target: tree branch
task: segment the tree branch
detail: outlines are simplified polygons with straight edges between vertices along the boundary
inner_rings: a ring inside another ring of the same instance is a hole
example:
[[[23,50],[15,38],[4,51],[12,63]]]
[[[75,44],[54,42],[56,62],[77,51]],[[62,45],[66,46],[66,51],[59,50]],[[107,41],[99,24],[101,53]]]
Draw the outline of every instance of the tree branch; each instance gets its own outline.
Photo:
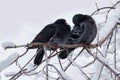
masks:
[[[95,48],[102,45],[108,38],[113,32],[115,28],[119,25],[120,25],[120,23],[116,23],[114,27],[112,29],[108,34],[107,36],[106,34],[106,37],[95,44],[91,44],[87,45],[83,44],[84,43],[78,44],[69,45],[57,46],[57,47],[52,44],[48,43],[31,43],[23,45],[18,45],[17,47],[17,45],[13,47],[14,46],[9,47],[11,46],[7,47],[6,48],[6,49],[13,48],[25,47],[36,46],[43,46],[43,45],[54,48],[71,48],[84,47]]]

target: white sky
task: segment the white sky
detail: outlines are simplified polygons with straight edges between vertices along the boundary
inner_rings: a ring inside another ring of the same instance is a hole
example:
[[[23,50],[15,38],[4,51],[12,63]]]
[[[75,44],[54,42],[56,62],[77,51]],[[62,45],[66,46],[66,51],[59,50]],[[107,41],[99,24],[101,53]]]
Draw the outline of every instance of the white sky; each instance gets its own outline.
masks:
[[[96,8],[95,4],[95,0],[0,0],[0,42],[11,40],[14,41],[16,40],[16,37],[18,39],[25,40],[25,35],[29,34],[30,35],[34,33],[35,34],[37,34],[41,29],[42,28],[47,24],[51,23],[57,19],[62,17],[66,19],[67,17],[67,21],[70,23],[72,23],[72,16],[77,13],[83,13],[83,12],[87,14],[93,12]],[[110,0],[96,0],[96,1],[100,6],[105,4],[111,4],[112,1]],[[21,38],[22,35],[24,39]],[[104,5],[106,6],[108,5]],[[31,38],[33,38],[32,36]]]

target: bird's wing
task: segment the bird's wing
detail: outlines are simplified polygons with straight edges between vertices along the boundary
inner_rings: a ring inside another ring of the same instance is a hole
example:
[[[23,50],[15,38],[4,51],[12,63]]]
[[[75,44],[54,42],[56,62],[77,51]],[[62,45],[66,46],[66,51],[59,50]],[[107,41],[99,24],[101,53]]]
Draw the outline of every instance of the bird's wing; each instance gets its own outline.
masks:
[[[79,37],[78,41],[79,43],[83,42],[87,43],[91,43],[94,39],[96,35],[96,26],[92,23],[89,21],[85,21],[87,22],[83,22],[79,25],[82,27],[84,27],[84,29],[80,36]],[[95,33],[94,34],[94,32],[95,32]]]
[[[55,27],[56,25],[56,30],[54,36],[50,38],[52,39],[49,40],[49,43],[54,43],[60,45],[65,44],[66,43],[68,38],[70,35],[70,29],[71,28],[66,28],[66,26],[68,27],[68,25],[59,25],[56,24]],[[69,27],[70,27],[70,26],[69,25]]]
[[[48,25],[39,33],[37,35],[33,40],[31,43],[35,43],[42,42],[44,43],[49,41],[49,40],[54,34],[56,30],[56,27],[54,25],[50,24],[51,25]],[[38,48],[38,46],[31,46],[33,47],[29,47],[29,49],[36,48]]]
[[[32,43],[39,42],[48,42],[50,38],[54,35],[56,28],[55,26],[51,25],[47,25],[34,39],[32,42]]]

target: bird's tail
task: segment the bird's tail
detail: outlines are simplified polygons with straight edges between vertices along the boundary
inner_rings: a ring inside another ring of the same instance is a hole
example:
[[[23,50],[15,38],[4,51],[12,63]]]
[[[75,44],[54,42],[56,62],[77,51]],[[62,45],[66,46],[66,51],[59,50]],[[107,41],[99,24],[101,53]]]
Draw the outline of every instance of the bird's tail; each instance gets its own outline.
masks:
[[[34,63],[35,65],[39,65],[42,61],[44,54],[44,49],[45,48],[41,47],[37,49],[37,53],[35,59],[34,58]]]
[[[64,59],[67,58],[67,57],[70,53],[71,52],[76,48],[69,48],[67,49],[66,49],[60,52],[59,57],[60,59]],[[74,40],[70,39],[69,40],[66,44],[70,45],[68,44],[74,44]]]
[[[64,59],[68,57],[67,56],[71,53],[70,52],[74,50],[76,48],[70,48],[65,50],[64,49],[61,53],[60,51],[59,57],[60,59]]]

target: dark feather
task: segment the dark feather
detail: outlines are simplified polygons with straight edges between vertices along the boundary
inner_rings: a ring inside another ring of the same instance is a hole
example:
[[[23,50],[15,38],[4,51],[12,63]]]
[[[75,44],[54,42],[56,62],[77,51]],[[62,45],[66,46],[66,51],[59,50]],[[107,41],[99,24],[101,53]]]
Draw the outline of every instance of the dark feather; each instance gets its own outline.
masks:
[[[50,43],[51,43],[59,45],[62,45],[66,43],[67,42],[70,35],[71,30],[69,25],[68,25],[64,19],[59,19],[57,20],[53,23],[46,26],[45,27],[39,34],[38,32],[38,34],[33,40],[31,43],[40,43],[38,42],[47,43],[45,42]],[[43,46],[32,46],[27,48],[30,49],[38,48],[36,58],[35,56],[34,63],[35,65],[39,65],[40,64],[42,60],[44,55],[44,51]],[[52,48],[51,48],[47,48],[50,50],[56,50]]]
[[[66,44],[77,44],[84,43],[89,44],[93,41],[96,36],[97,32],[97,29],[96,24],[94,20],[91,16],[80,14],[76,14],[73,18],[74,27],[73,28],[70,39],[69,38],[70,42],[69,40]],[[62,51],[59,55],[59,56],[61,59],[65,59],[69,54],[69,53],[75,49],[76,48],[69,48],[69,49]]]

